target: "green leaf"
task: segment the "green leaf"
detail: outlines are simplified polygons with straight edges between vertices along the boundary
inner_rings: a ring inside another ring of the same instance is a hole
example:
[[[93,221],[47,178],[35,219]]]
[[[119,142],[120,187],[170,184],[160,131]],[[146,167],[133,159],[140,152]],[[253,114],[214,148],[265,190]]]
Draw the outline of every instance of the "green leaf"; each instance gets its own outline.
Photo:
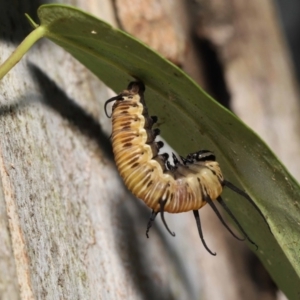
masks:
[[[146,101],[151,114],[159,117],[160,127],[163,136],[177,152],[183,155],[202,149],[212,150],[217,156],[226,179],[245,189],[255,201],[270,225],[273,236],[262,218],[245,199],[229,191],[224,192],[227,203],[251,238],[257,243],[259,248],[256,252],[278,285],[290,299],[299,299],[300,291],[300,272],[299,259],[300,247],[299,234],[300,230],[299,186],[266,145],[246,126],[238,118],[218,104],[178,68],[129,35],[75,8],[58,5],[42,5],[37,12],[41,21],[42,34],[66,50],[97,75],[100,79],[117,92],[123,90],[129,82],[136,78],[142,80],[146,85]]]

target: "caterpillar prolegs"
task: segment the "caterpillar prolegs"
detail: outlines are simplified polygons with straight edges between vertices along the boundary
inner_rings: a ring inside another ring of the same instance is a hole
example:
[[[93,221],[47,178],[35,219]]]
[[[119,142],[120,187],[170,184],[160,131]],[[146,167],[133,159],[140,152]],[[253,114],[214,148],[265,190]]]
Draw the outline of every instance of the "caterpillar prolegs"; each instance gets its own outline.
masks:
[[[239,240],[245,240],[235,235],[224,221],[213,201],[217,200],[234,221],[247,240],[257,247],[247,234],[220,196],[225,186],[244,197],[250,202],[263,218],[264,217],[249,195],[224,179],[219,165],[214,154],[206,149],[178,158],[173,152],[173,166],[170,162],[168,153],[158,153],[164,143],[160,141],[155,141],[160,132],[158,128],[152,129],[153,125],[158,119],[154,116],[149,116],[144,97],[145,85],[141,82],[131,82],[126,90],[105,102],[105,112],[108,117],[112,117],[112,133],[111,137],[115,161],[120,174],[129,190],[137,197],[143,200],[148,207],[152,209],[152,213],[148,223],[146,232],[147,238],[151,226],[156,216],[160,212],[163,224],[171,235],[176,236],[169,228],[164,217],[164,212],[175,213],[186,212],[192,210],[195,218],[200,238],[205,248],[210,254],[217,255],[207,247],[204,239],[198,210],[206,204],[210,205],[222,223],[233,236]],[[112,116],[107,115],[107,103],[115,101],[112,107]]]

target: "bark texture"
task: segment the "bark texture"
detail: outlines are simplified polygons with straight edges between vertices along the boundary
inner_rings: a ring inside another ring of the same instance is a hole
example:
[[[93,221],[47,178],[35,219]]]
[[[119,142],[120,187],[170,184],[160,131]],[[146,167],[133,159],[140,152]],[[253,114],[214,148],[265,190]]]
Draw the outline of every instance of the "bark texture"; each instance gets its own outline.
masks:
[[[0,203],[0,299],[215,299],[284,299],[276,291],[269,277],[243,243],[237,242],[220,226],[216,217],[205,207],[201,212],[207,244],[218,253],[217,257],[210,256],[200,243],[192,213],[167,215],[169,226],[176,231],[176,238],[169,236],[158,219],[147,241],[145,230],[150,211],[128,193],[115,168],[109,141],[110,123],[103,112],[103,102],[113,95],[103,84],[61,49],[44,39],[0,82],[0,170],[1,180]],[[230,102],[234,110],[259,133],[267,138],[267,142],[298,178],[296,162],[292,164],[288,157],[298,151],[298,121],[294,118],[298,112],[297,95],[288,58],[271,1],[265,1],[195,1],[191,8],[186,1],[154,0],[79,1],[63,2],[74,5],[126,30],[144,41],[185,70],[199,82],[225,102]],[[0,64],[9,55],[29,30],[23,15],[24,11],[34,16],[39,3],[31,1],[9,2],[2,1],[0,9],[1,31]],[[209,72],[207,59],[213,66]]]

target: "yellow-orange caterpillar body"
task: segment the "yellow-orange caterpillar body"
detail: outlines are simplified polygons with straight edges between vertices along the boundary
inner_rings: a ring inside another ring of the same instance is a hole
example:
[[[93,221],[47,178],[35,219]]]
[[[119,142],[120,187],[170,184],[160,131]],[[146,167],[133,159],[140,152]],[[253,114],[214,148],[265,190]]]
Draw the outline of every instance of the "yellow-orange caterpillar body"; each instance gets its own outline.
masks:
[[[112,108],[112,144],[116,164],[119,172],[129,190],[137,197],[143,200],[152,211],[146,232],[147,236],[150,228],[158,212],[161,213],[162,221],[169,232],[174,235],[169,229],[164,218],[164,212],[177,213],[193,210],[200,237],[204,246],[212,255],[216,255],[207,246],[203,237],[198,210],[207,203],[211,206],[223,224],[237,239],[242,240],[234,234],[224,221],[213,202],[215,199],[219,202],[236,223],[245,236],[252,244],[256,245],[248,236],[220,196],[225,186],[245,197],[258,211],[262,215],[259,209],[246,193],[224,179],[219,165],[211,151],[205,150],[198,151],[180,159],[173,154],[173,165],[169,162],[167,153],[160,154],[159,150],[164,144],[160,141],[156,142],[156,137],[160,133],[159,129],[152,129],[153,124],[157,121],[157,117],[150,117],[144,99],[145,88],[143,82],[131,82],[126,90],[105,102],[105,112],[107,103],[115,101]]]

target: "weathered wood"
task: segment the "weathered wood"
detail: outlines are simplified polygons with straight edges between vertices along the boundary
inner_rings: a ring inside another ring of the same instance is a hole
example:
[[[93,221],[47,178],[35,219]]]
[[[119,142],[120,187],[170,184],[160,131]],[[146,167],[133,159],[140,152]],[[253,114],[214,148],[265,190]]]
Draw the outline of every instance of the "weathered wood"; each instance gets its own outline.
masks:
[[[48,41],[42,40],[0,83],[0,173],[1,177],[0,208],[0,267],[0,299],[7,299],[181,299],[275,299],[271,288],[258,289],[248,273],[247,260],[249,254],[243,244],[236,241],[226,232],[208,208],[201,209],[201,213],[207,243],[219,254],[212,258],[203,248],[198,236],[192,213],[166,216],[170,227],[177,233],[175,239],[167,234],[158,218],[148,240],[145,236],[145,228],[150,212],[127,192],[115,168],[110,147],[110,121],[105,116],[102,103],[113,94],[96,78],[61,49]],[[116,1],[117,18],[124,28],[140,38],[144,38],[169,58],[183,67],[199,81],[205,82],[205,78],[197,52],[189,35],[189,17],[182,1],[165,1],[146,2],[140,1],[139,6],[130,1]],[[0,12],[0,17],[6,31],[2,33],[0,52],[0,63],[10,54],[24,35],[23,12],[29,12],[32,16],[36,8],[26,0],[18,10],[8,1]],[[116,25],[112,1],[100,2],[80,1],[71,3]],[[240,83],[231,79],[239,69],[232,68],[228,75],[228,90],[239,99],[245,94],[238,94]],[[231,61],[224,58],[224,70],[228,69]],[[252,85],[246,82],[243,90],[251,91]],[[222,59],[227,52],[218,45]],[[276,77],[273,86],[279,84],[280,77]],[[245,50],[241,45],[239,55]],[[130,28],[125,25],[133,21]],[[286,88],[293,89],[287,83]]]
[[[160,221],[152,228],[150,241],[145,236],[146,225],[150,212],[128,193],[116,171],[110,148],[109,133],[110,120],[104,116],[103,103],[112,94],[98,80],[61,49],[48,41],[44,40],[39,42],[21,62],[1,81],[0,108],[0,141],[1,209],[1,253],[0,299],[115,299],[168,298],[197,299],[203,285],[196,280],[203,275],[201,269],[194,266],[195,275],[190,276],[188,266],[183,262],[185,255],[195,252],[189,247],[184,251],[178,245],[191,245],[192,236],[183,237],[190,227],[176,229],[176,233],[184,239],[170,239],[165,231],[160,231]],[[8,7],[0,12],[1,20],[7,31],[1,40],[0,57],[3,62],[25,35],[21,30],[17,38],[10,25],[17,27],[25,9],[31,15],[25,4],[19,12],[7,2]],[[102,18],[103,5],[77,4]],[[191,218],[182,217],[183,225]],[[11,44],[12,39],[18,40]]]

